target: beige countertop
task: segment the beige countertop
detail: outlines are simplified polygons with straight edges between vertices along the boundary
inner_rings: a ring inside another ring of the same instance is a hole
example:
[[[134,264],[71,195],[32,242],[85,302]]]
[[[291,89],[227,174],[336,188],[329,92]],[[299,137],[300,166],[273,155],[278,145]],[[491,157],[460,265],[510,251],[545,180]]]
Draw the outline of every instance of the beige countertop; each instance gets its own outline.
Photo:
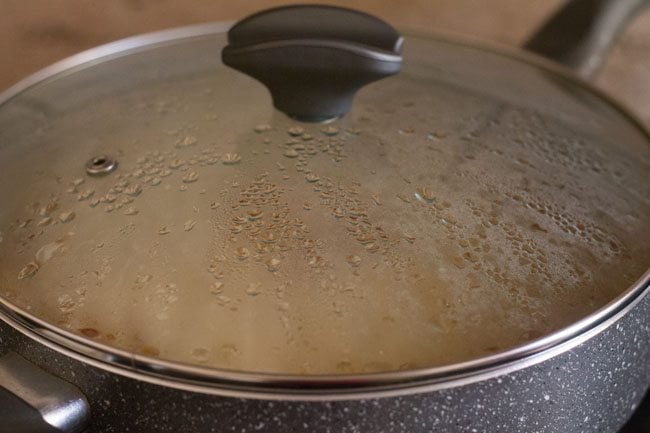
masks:
[[[0,89],[6,88],[23,77],[60,59],[93,46],[135,34],[190,24],[213,21],[235,20],[262,8],[296,2],[281,0],[250,0],[234,2],[206,0],[0,0],[0,55],[4,60],[0,65]],[[342,5],[363,10],[381,17],[399,27],[442,30],[455,32],[511,45],[519,45],[556,8],[562,4],[563,0],[438,0],[329,0],[318,2]],[[615,47],[605,68],[596,80],[597,84],[634,111],[646,124],[650,125],[650,26],[650,7],[631,24]]]

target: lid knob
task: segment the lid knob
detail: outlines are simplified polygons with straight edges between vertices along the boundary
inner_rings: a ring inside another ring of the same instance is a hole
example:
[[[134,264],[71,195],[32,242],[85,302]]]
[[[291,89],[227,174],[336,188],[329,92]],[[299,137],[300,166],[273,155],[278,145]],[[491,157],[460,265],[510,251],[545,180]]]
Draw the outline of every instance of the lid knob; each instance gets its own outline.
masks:
[[[229,45],[222,50],[222,59],[225,64],[247,74],[265,84],[272,94],[274,106],[291,117],[308,122],[324,122],[344,116],[350,110],[353,97],[358,89],[369,83],[400,72],[402,37],[393,27],[375,17],[356,11],[338,7],[314,5],[299,5],[275,8],[257,13],[244,19],[231,28],[228,33]]]

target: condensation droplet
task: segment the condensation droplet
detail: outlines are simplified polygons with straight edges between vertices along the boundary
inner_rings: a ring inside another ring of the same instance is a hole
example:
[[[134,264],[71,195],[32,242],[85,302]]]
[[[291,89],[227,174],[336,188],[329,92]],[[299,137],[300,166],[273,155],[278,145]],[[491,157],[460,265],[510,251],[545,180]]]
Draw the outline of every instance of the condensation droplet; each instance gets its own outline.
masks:
[[[184,183],[192,183],[197,181],[199,177],[198,173],[191,171],[181,178]]]
[[[210,288],[210,292],[213,294],[219,294],[223,291],[223,287],[224,283],[220,281],[217,281],[213,283]]]
[[[45,226],[51,223],[52,222],[52,218],[48,216],[43,218],[36,224],[40,227]]]
[[[266,132],[271,130],[271,126],[268,124],[259,124],[254,127],[254,131],[258,133],[261,133]]]
[[[339,133],[339,129],[337,127],[329,125],[322,128],[321,127],[321,131],[324,135],[331,136],[337,135]]]
[[[209,352],[207,348],[198,347],[191,350],[191,356],[195,361],[200,362],[205,362],[207,361],[209,356]]]
[[[245,293],[250,296],[256,296],[260,294],[261,292],[259,283],[249,283],[246,289],[245,288]]]
[[[292,126],[287,129],[287,133],[292,136],[298,136],[302,135],[305,131],[304,128],[303,128],[299,126]]]
[[[351,266],[356,267],[358,267],[361,263],[362,259],[359,256],[355,255],[350,255],[347,257],[347,261]]]
[[[36,274],[39,269],[39,267],[38,263],[34,262],[30,262],[24,266],[21,270],[18,275],[18,279],[21,280],[31,277]]]
[[[275,272],[279,269],[281,261],[279,259],[275,258],[270,258],[266,263],[268,270],[272,272]]]
[[[189,220],[187,220],[184,224],[184,231],[189,232],[187,231],[191,231],[194,227],[196,223],[197,222],[191,219]]]
[[[235,250],[235,255],[237,259],[243,260],[247,259],[250,255],[250,251],[246,248],[244,247],[240,247]]]
[[[58,218],[62,223],[66,223],[73,220],[74,219],[76,215],[75,212],[71,211],[67,212],[63,212],[59,214]]]
[[[239,154],[235,153],[227,153],[222,156],[221,160],[224,165],[233,165],[238,163],[241,161],[241,157]]]
[[[124,193],[126,194],[134,197],[139,195],[142,191],[142,186],[139,184],[134,184],[130,185],[124,189]]]
[[[263,211],[260,209],[251,209],[246,212],[249,220],[254,221],[262,218],[263,216]]]
[[[434,201],[435,197],[433,191],[430,187],[424,186],[423,187],[419,187],[416,189],[415,196],[418,200],[428,203],[430,203]]]

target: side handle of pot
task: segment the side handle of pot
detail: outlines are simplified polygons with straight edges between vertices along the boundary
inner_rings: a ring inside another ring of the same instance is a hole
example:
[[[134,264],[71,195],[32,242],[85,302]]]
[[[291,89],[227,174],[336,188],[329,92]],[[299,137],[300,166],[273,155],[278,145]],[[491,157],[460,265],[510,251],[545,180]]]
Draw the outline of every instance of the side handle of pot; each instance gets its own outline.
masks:
[[[525,49],[551,59],[571,68],[584,78],[589,78],[597,74],[604,63],[611,47],[628,22],[645,6],[650,5],[650,0],[570,0],[566,5],[558,10],[524,45]]]
[[[87,424],[90,412],[88,402],[80,390],[73,385],[51,375],[12,351],[0,356],[0,433],[77,433],[83,431]]]

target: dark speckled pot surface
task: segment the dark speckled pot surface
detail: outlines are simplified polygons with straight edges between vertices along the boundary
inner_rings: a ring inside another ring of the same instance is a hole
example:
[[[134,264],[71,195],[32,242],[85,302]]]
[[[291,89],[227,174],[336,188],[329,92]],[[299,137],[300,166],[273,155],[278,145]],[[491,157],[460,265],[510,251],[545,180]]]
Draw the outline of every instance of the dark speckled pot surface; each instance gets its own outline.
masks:
[[[4,322],[0,322],[0,351],[13,350],[48,371],[78,386],[89,399],[92,415],[88,433],[133,432],[324,432],[405,432],[555,432],[559,433],[616,432],[634,412],[650,383],[650,296],[646,295],[616,322],[600,333],[571,349],[532,366],[486,380],[456,387],[404,396],[361,400],[322,402],[272,401],[232,398],[183,391],[140,381],[104,371],[58,353],[20,334]]]

